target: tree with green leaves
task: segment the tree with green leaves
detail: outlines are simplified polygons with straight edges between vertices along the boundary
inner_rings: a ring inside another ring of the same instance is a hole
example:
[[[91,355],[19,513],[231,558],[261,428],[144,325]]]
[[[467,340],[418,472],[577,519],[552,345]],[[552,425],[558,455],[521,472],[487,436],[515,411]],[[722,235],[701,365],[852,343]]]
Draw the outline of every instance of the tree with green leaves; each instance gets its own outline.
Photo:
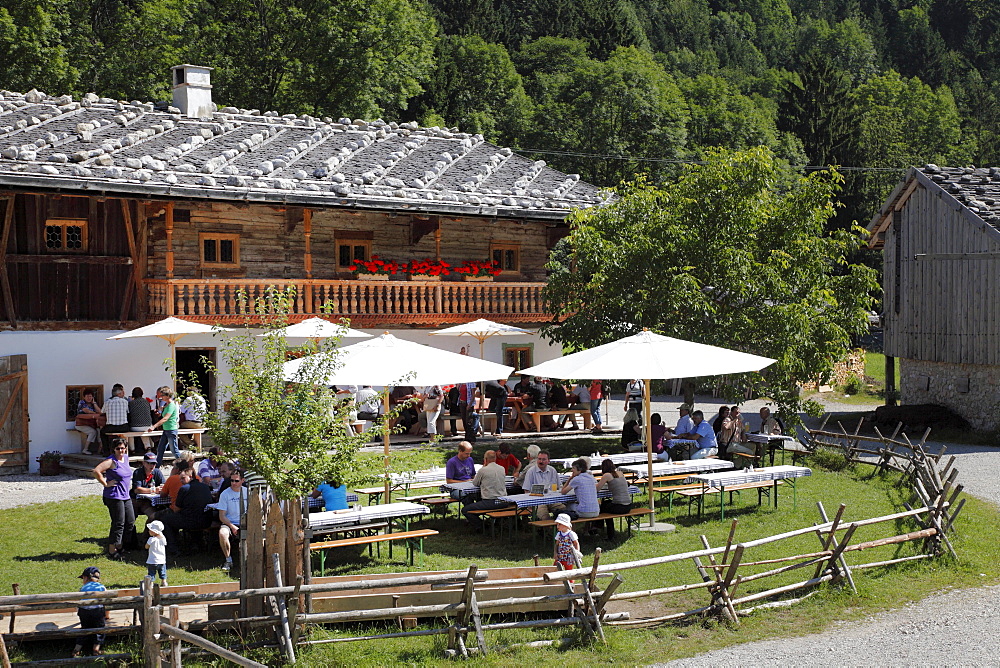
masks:
[[[258,303],[247,303],[244,311],[254,315],[239,332],[226,334],[220,346],[225,376],[217,369],[213,369],[217,376],[230,378],[230,382],[218,391],[226,410],[207,411],[205,422],[209,435],[228,457],[239,460],[242,466],[262,476],[278,499],[290,499],[307,495],[321,482],[338,481],[347,484],[371,481],[384,470],[381,458],[357,456],[359,448],[381,432],[379,426],[362,436],[347,430],[349,405],[339,402],[325,380],[337,366],[336,339],[325,339],[320,343],[310,342],[300,352],[305,353],[304,362],[293,378],[286,379],[282,366],[288,359],[289,347],[281,331],[287,324],[288,307],[294,293],[272,290]],[[266,336],[256,336],[258,318],[262,323]]]
[[[552,272],[545,294],[553,320],[542,332],[570,349],[593,347],[648,328],[657,333],[771,357],[778,361],[764,372],[730,380],[737,389],[750,388],[776,401],[786,416],[805,408],[794,384],[824,376],[845,354],[853,336],[867,330],[867,316],[877,284],[874,270],[847,260],[864,243],[862,229],[823,231],[834,210],[833,199],[841,180],[833,169],[791,179],[765,147],[742,151],[712,150],[706,164],[690,166],[675,180],[660,188],[640,179],[623,185],[611,205],[573,213],[569,238],[572,271]]]
[[[504,46],[499,44],[488,44],[480,36],[445,36],[438,44],[436,66],[426,93],[417,99],[414,110],[421,124],[455,126],[466,132],[482,134],[490,140],[508,142],[518,135],[531,114],[531,102],[525,93],[521,78]]]

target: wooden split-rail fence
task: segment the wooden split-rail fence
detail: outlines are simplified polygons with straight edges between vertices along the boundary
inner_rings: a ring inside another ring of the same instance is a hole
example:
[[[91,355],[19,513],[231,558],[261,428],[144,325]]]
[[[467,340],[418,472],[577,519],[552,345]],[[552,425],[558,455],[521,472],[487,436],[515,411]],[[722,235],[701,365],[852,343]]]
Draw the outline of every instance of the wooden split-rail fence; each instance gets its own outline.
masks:
[[[99,598],[110,609],[132,610],[135,624],[111,631],[141,634],[145,666],[180,665],[186,657],[211,654],[245,666],[261,665],[240,654],[257,647],[277,648],[285,661],[295,662],[297,648],[316,644],[441,635],[448,637],[447,655],[460,657],[491,652],[487,634],[508,629],[571,627],[600,641],[608,627],[664,624],[689,617],[717,616],[738,624],[740,616],[760,608],[794,604],[821,584],[840,584],[856,591],[855,577],[867,570],[934,558],[954,550],[949,538],[963,505],[953,457],[942,463],[943,451],[929,455],[924,448],[927,434],[918,444],[901,435],[869,437],[823,430],[810,431],[809,448],[837,448],[854,461],[873,465],[874,471],[896,469],[913,488],[913,500],[898,512],[871,518],[851,519],[843,503],[830,519],[820,502],[818,522],[769,537],[738,540],[738,520],[733,520],[725,543],[713,545],[702,535],[702,549],[629,562],[603,563],[598,549],[590,566],[567,570],[536,566],[532,568],[480,570],[473,564],[464,571],[407,573],[307,580],[309,568],[284,580],[285,567],[276,546],[285,546],[284,557],[294,570],[294,555],[304,554],[296,542],[265,528],[271,551],[264,585],[229,591],[162,591],[147,577],[138,595],[62,593],[0,597],[0,615],[16,615],[63,608]],[[622,590],[630,571],[690,561],[695,576],[691,582],[634,591]],[[374,621],[394,622],[399,628],[376,634],[313,638],[308,631],[315,625],[370,623]],[[1,634],[0,640],[15,641],[87,635],[89,631],[69,629]],[[226,617],[185,622],[185,608],[229,603]],[[636,619],[625,608],[629,601],[655,597],[664,607],[663,613]],[[252,641],[225,647],[199,634],[235,631]],[[258,494],[247,509],[247,517],[265,516]],[[691,595],[704,592],[704,602],[690,606]],[[512,613],[532,612],[536,618],[511,619]],[[248,634],[252,629],[265,629],[264,634]]]

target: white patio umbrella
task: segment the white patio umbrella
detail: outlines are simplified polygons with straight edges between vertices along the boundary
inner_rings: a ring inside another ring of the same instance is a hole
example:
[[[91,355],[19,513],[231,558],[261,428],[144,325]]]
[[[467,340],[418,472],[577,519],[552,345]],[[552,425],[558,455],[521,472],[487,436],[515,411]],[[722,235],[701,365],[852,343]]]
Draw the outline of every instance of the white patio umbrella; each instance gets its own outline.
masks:
[[[534,332],[510,325],[498,323],[485,319],[477,319],[477,320],[432,332],[431,335],[452,336],[468,336],[478,340],[480,347],[480,359],[484,359],[484,343],[486,339],[495,336],[504,336],[534,334]]]
[[[644,379],[644,425],[650,425],[650,385],[652,379],[674,379],[748,372],[763,369],[777,360],[723,348],[668,337],[645,330],[639,333],[616,341],[549,361],[524,370],[525,374],[548,377],[569,378]],[[652,447],[650,429],[644,429],[648,466],[648,486],[652,488]],[[655,510],[653,494],[650,488],[649,500],[651,509]],[[650,526],[655,523],[654,514],[650,514]]]
[[[170,347],[170,357],[173,367],[176,368],[176,354],[175,350],[176,342],[181,338],[189,334],[210,333],[221,331],[231,331],[230,329],[214,325],[207,325],[193,322],[174,317],[169,317],[154,323],[107,338],[107,340],[114,340],[154,336],[166,340]]]
[[[388,333],[340,349],[335,353],[318,353],[317,355],[336,355],[336,368],[323,380],[326,384],[377,385],[386,387],[405,383],[417,386],[469,382],[507,378],[513,369],[506,366],[400,339]],[[285,380],[294,381],[302,379],[303,365],[308,365],[313,355],[286,362],[283,366]],[[388,470],[389,446],[389,435],[386,430],[383,438],[385,465]],[[385,498],[389,501],[389,477],[386,471]],[[387,393],[384,398],[385,412],[389,411],[389,399]]]
[[[369,338],[373,335],[350,328],[343,324],[337,323],[318,317],[313,317],[281,329],[258,335],[258,337],[283,335],[286,339],[293,338],[304,338],[316,340],[328,338]]]

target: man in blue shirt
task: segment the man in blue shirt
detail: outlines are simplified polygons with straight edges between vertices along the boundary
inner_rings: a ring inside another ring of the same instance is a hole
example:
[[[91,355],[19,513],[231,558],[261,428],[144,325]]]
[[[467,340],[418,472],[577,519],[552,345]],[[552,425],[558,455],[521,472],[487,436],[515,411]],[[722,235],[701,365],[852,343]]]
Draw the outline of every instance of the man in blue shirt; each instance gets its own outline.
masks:
[[[718,455],[718,450],[716,438],[712,425],[704,420],[704,416],[702,411],[698,410],[693,412],[691,415],[694,427],[690,432],[682,434],[677,434],[674,438],[696,440],[698,444],[698,449],[690,455],[690,459],[698,459]]]

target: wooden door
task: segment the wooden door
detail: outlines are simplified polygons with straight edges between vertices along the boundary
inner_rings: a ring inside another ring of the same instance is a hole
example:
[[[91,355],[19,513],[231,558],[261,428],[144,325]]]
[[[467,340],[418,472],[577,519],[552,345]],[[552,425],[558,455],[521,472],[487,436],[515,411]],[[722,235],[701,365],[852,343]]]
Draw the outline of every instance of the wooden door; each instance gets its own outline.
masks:
[[[28,390],[27,355],[0,356],[0,474],[9,468],[13,473],[28,465],[29,430],[28,425]]]

